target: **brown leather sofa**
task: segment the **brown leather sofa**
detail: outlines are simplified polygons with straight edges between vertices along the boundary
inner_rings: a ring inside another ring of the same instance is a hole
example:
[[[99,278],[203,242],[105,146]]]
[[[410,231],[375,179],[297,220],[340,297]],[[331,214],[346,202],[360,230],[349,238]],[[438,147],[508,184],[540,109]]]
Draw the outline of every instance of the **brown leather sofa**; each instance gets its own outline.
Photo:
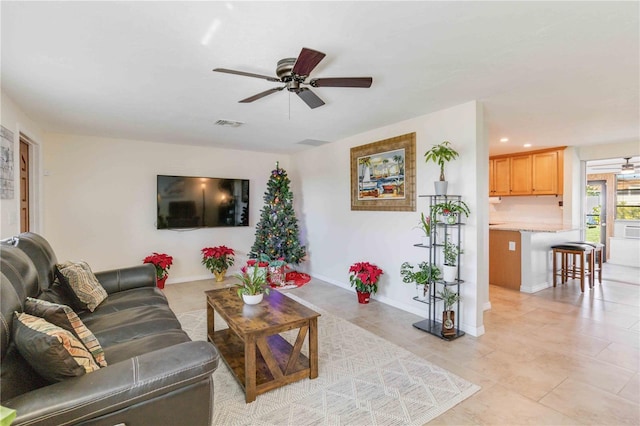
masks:
[[[213,409],[213,387],[212,374],[218,366],[219,355],[214,345],[203,341],[191,341],[169,307],[165,296],[155,286],[155,268],[149,264],[95,274],[109,296],[93,311],[76,312],[88,328],[94,333],[104,350],[108,365],[94,372],[50,384],[39,376],[19,353],[12,339],[14,311],[22,312],[26,297],[39,298],[57,303],[65,303],[65,295],[51,290],[57,258],[49,244],[43,237],[33,233],[24,233],[0,244],[0,309],[1,313],[0,392],[1,405],[18,410],[13,425],[66,425],[71,424],[104,425],[179,425],[210,425]]]

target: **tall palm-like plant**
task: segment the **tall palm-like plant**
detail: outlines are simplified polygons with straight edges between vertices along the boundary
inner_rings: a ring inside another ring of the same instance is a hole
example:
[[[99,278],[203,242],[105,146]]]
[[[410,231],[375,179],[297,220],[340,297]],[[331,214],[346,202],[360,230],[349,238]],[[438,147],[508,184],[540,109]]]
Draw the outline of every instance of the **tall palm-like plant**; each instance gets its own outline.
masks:
[[[445,177],[444,168],[446,163],[452,160],[457,158],[459,156],[458,152],[453,149],[449,141],[443,141],[441,144],[435,145],[424,154],[425,160],[427,162],[432,161],[439,165],[440,169],[440,181],[446,181]]]

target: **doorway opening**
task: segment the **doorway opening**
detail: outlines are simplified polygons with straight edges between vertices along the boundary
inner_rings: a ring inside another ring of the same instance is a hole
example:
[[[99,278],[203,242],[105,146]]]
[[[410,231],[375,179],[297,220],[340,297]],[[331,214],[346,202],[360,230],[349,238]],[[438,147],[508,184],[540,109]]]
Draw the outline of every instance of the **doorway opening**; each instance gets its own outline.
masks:
[[[607,260],[607,237],[606,233],[607,227],[607,180],[588,180],[586,188],[586,212],[585,223],[586,235],[585,240],[589,242],[603,244],[603,261]]]

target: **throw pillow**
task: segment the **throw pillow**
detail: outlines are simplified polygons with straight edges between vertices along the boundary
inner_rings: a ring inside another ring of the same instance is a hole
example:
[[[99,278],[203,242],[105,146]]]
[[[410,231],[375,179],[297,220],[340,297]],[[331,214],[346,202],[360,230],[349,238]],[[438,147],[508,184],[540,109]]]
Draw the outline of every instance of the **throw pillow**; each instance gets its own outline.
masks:
[[[13,332],[15,345],[20,353],[36,372],[49,381],[58,382],[70,377],[80,376],[95,371],[100,368],[95,362],[92,356],[80,341],[68,331],[54,325],[43,319],[24,313],[16,312]]]
[[[103,367],[107,366],[103,349],[95,336],[85,325],[72,309],[68,306],[28,297],[25,302],[24,312],[28,314],[42,318],[51,323],[66,330],[71,332],[82,342],[92,355],[97,364]]]
[[[56,265],[60,280],[64,285],[68,286],[80,302],[78,309],[87,309],[93,312],[100,303],[106,299],[108,295],[91,270],[89,266],[86,262],[64,262],[66,263]]]

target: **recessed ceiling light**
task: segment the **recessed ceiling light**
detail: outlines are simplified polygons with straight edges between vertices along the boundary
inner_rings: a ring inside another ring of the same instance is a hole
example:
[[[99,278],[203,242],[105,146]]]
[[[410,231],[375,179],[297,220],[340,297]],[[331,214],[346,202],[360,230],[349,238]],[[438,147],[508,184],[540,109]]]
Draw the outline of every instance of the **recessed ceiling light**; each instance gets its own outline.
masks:
[[[532,144],[530,143],[525,143],[527,144],[522,145],[527,148],[532,146]]]
[[[500,142],[504,143],[509,141],[509,139],[505,137],[504,137],[500,139]]]

